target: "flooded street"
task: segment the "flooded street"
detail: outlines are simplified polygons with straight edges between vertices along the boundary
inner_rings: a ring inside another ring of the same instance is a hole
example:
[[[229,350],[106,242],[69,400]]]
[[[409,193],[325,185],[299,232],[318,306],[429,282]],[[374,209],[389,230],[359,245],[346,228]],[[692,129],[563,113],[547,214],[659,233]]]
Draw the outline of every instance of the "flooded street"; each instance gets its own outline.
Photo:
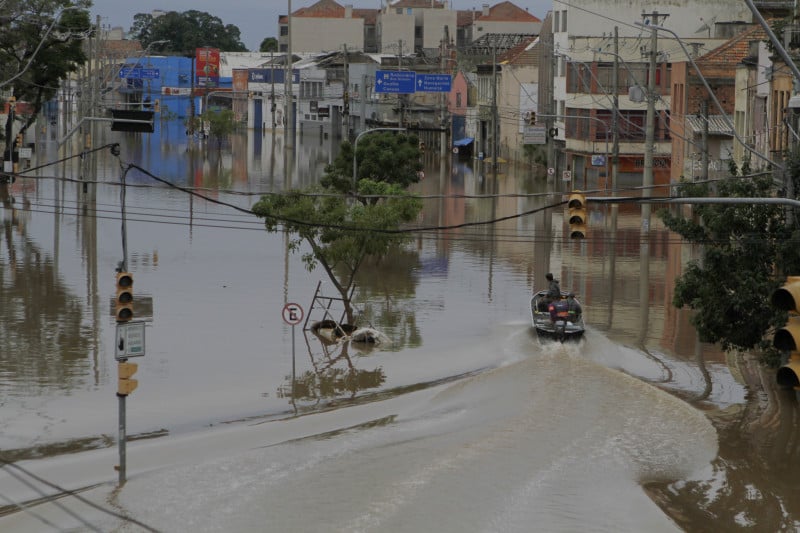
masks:
[[[496,180],[482,162],[426,154],[425,178],[414,190],[425,198],[419,232],[404,250],[361,271],[354,300],[365,321],[391,339],[387,347],[326,344],[302,326],[327,317],[311,305],[315,295],[336,296],[322,270],[307,272],[300,253],[290,253],[286,235],[266,233],[261,220],[246,212],[263,194],[316,184],[337,146],[334,140],[307,134],[287,158],[283,138],[242,133],[221,146],[187,139],[182,126],[164,123],[153,135],[107,134],[97,145],[120,142],[119,158],[106,149],[94,153],[97,170],[87,174],[74,158],[59,166],[45,163],[76,154],[58,154],[53,143],[37,154],[39,169],[2,190],[0,262],[0,489],[2,531],[426,531],[563,531],[792,530],[800,526],[798,405],[794,393],[763,387],[775,373],[697,341],[687,313],[671,307],[675,277],[697,252],[664,229],[656,215],[643,242],[639,207],[590,203],[588,239],[570,241],[566,229],[561,183],[533,176],[527,168],[501,166]],[[123,258],[123,234],[134,285],[136,318],[146,320],[146,356],[137,359],[139,387],[127,398],[128,484],[116,492],[118,411],[113,306],[116,267]],[[578,344],[542,343],[530,329],[530,290],[543,287],[549,271],[582,300],[589,331]],[[68,496],[57,500],[62,507],[31,504],[65,490],[89,490],[86,497],[102,510]],[[288,301],[304,307],[304,322],[292,328],[282,320],[282,309]],[[121,231],[121,177],[128,164],[140,166],[125,173],[126,232]],[[604,195],[588,186],[588,197]]]

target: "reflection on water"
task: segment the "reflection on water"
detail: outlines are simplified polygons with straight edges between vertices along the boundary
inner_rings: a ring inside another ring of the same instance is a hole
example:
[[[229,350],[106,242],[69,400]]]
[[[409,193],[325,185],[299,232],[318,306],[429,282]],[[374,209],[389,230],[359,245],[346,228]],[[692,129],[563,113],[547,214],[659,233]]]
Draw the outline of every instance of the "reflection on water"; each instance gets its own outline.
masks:
[[[657,386],[703,410],[714,421],[720,436],[719,454],[704,478],[653,487],[653,493],[686,529],[703,530],[712,518],[725,526],[756,524],[767,530],[786,529],[799,518],[797,484],[797,401],[761,388],[773,376],[742,368],[715,347],[699,343],[685,312],[671,307],[675,279],[696,251],[684,245],[654,218],[643,242],[639,207],[590,203],[588,239],[569,240],[562,201],[565,184],[532,175],[529,168],[508,165],[496,176],[479,161],[454,161],[426,153],[426,177],[414,189],[426,198],[419,225],[440,230],[420,232],[409,247],[364,265],[358,276],[356,302],[372,325],[392,338],[391,347],[361,355],[346,343],[327,346],[312,337],[306,341],[308,357],[291,358],[292,333],[279,318],[285,301],[310,302],[322,273],[307,273],[300,258],[288,253],[283,235],[267,235],[259,221],[214,203],[183,194],[136,172],[129,173],[129,240],[137,294],[152,296],[152,321],[147,328],[148,352],[139,365],[139,388],[131,398],[131,434],[187,430],[226,420],[296,413],[370,394],[414,390],[423,385],[452,381],[521,359],[536,361],[525,368],[531,380],[545,379],[536,372],[552,371],[551,397],[527,389],[530,383],[500,371],[487,395],[491,398],[509,382],[537,400],[524,422],[532,429],[542,420],[557,426],[563,404],[576,401],[570,375],[527,344],[510,351],[495,343],[475,349],[498,324],[527,328],[529,291],[542,287],[545,273],[551,271],[583,301],[592,353],[573,354],[574,372],[585,372],[580,360],[587,358],[637,377],[641,386]],[[19,458],[109,444],[102,436],[115,432],[115,375],[111,359],[115,328],[108,309],[116,264],[121,258],[119,215],[119,161],[105,151],[98,153],[97,195],[86,198],[74,184],[48,178],[77,171],[73,164],[37,172],[48,179],[20,179],[12,187],[0,187],[3,231],[0,252],[0,390],[2,397],[0,448]],[[309,134],[289,153],[280,135],[239,133],[220,146],[187,137],[182,125],[162,122],[152,136],[104,131],[100,143],[120,142],[122,162],[134,162],[173,184],[192,188],[212,199],[247,208],[263,193],[316,184],[339,141]],[[578,417],[564,422],[567,435],[580,436],[596,431],[596,419]],[[659,395],[639,395],[636,413],[665,412]],[[618,409],[588,380],[599,414]],[[641,452],[635,428],[618,421],[632,439],[631,456]],[[37,151],[38,164],[56,159],[53,145]],[[475,451],[474,440],[453,443],[454,449]],[[479,379],[465,396],[469,402],[481,388]],[[434,435],[431,440],[446,443],[450,437]],[[536,446],[534,431],[524,437]],[[618,388],[623,380],[607,380]]]

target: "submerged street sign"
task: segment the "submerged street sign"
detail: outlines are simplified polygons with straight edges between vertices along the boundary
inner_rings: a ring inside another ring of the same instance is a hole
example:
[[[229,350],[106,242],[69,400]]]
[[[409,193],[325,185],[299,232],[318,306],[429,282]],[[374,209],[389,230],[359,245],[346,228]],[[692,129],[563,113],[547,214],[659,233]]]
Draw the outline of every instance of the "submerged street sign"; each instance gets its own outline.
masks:
[[[451,83],[452,77],[448,74],[416,74],[416,92],[450,92],[451,88]]]
[[[410,94],[415,92],[416,73],[412,71],[376,71],[375,92],[378,93],[405,94]]]

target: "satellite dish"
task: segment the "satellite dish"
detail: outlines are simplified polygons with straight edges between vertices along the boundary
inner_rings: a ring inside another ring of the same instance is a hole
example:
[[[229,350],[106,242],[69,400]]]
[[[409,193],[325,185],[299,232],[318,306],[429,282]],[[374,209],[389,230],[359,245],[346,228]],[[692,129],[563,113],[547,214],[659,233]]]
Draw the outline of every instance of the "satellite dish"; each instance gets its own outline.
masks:
[[[708,32],[708,37],[712,36],[711,35],[711,29],[716,21],[717,17],[715,14],[707,23],[701,16],[700,19],[703,23],[694,33],[700,33],[704,31]]]

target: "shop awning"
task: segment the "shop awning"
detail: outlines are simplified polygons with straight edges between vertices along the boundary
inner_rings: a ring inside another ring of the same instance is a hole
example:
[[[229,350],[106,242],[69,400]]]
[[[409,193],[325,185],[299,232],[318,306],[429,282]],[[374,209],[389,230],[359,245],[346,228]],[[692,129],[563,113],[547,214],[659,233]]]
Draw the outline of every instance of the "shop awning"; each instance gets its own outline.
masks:
[[[456,140],[453,142],[453,146],[457,147],[462,146],[466,146],[474,142],[474,138],[467,137],[462,139]]]

